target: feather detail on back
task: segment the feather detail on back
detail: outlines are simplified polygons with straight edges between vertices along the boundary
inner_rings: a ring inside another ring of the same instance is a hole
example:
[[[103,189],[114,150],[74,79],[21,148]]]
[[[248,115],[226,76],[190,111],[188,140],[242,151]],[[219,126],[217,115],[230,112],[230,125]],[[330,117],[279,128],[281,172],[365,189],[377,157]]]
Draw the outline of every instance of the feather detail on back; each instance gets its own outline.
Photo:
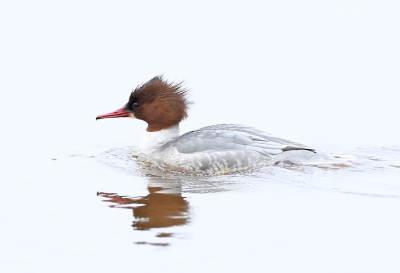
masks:
[[[177,165],[184,168],[188,165],[188,170],[199,172],[214,173],[222,173],[242,170],[259,164],[269,160],[274,156],[292,150],[305,150],[314,152],[314,150],[300,144],[285,139],[277,138],[248,126],[229,124],[221,124],[202,128],[198,130],[189,132],[162,146],[158,150],[159,154],[169,155],[169,157],[163,158],[163,161],[173,164],[174,158],[181,158]]]

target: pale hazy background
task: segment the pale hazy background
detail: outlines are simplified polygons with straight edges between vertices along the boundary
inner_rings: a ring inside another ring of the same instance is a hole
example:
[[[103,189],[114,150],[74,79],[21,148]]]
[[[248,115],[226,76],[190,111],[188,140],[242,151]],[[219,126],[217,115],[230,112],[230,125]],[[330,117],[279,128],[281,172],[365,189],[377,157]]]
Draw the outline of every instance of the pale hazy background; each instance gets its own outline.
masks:
[[[399,198],[399,164],[378,160],[385,156],[398,161],[400,138],[400,1],[22,1],[0,1],[0,186],[2,193],[0,200],[0,272],[106,272],[131,270],[153,272],[315,272],[399,272]],[[182,123],[182,132],[218,123],[235,123],[244,124],[324,151],[335,152],[362,147],[365,158],[373,158],[370,169],[342,171],[296,172],[280,168],[271,169],[264,180],[249,176],[220,178],[231,180],[237,188],[226,193],[194,194],[187,190],[181,194],[190,204],[191,224],[175,229],[186,236],[184,240],[172,238],[172,247],[165,249],[134,245],[133,241],[154,241],[154,234],[134,232],[131,226],[134,217],[129,210],[111,209],[96,194],[97,190],[135,197],[147,195],[147,180],[137,174],[126,175],[96,161],[96,155],[112,148],[137,144],[146,125],[139,120],[119,119],[95,121],[95,116],[115,110],[125,104],[133,88],[159,74],[172,81],[185,80],[193,102],[188,120]]]
[[[164,74],[167,79],[178,81],[185,80],[191,91],[193,104],[189,120],[182,124],[182,132],[217,123],[238,123],[250,125],[273,134],[320,148],[398,145],[400,134],[400,79],[400,3],[395,1],[66,1],[1,1],[0,6],[0,76],[2,128],[1,143],[15,148],[45,139],[46,145],[66,146],[73,142],[75,146],[108,142],[135,144],[145,126],[141,121],[117,120],[94,122],[96,115],[114,110],[123,105],[134,87],[156,75]]]

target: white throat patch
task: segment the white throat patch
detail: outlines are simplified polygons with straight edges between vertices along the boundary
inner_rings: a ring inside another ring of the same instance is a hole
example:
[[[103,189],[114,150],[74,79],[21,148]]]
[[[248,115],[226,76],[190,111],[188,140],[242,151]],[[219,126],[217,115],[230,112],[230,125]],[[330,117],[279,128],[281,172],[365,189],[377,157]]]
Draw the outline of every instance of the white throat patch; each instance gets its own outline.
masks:
[[[140,152],[145,154],[149,154],[153,152],[158,148],[168,142],[169,142],[179,136],[179,124],[175,125],[170,128],[154,132],[149,132],[145,131],[139,143],[138,147],[137,147]]]

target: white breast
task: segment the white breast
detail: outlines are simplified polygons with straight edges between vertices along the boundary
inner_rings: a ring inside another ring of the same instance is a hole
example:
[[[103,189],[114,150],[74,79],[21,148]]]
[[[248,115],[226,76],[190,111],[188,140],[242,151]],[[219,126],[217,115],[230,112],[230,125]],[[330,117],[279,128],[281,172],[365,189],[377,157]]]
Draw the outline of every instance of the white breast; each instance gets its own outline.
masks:
[[[179,137],[179,124],[167,129],[154,132],[149,132],[145,131],[141,138],[141,139],[137,148],[137,151],[144,154],[149,155],[153,154],[156,150],[165,144]]]

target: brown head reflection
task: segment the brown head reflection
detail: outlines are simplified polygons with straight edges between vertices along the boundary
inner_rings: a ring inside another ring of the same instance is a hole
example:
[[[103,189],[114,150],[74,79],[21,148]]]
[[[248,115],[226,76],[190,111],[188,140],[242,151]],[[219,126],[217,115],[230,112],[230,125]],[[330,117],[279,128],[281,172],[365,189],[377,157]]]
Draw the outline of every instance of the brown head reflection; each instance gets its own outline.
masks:
[[[148,230],[156,228],[166,228],[174,226],[179,226],[187,224],[189,220],[189,204],[180,193],[160,193],[164,189],[161,187],[148,187],[149,193],[147,196],[135,197],[131,197],[123,196],[113,193],[98,192],[97,195],[106,198],[103,202],[109,202],[111,208],[116,208],[131,209],[133,212],[134,220],[132,226],[135,230]],[[171,237],[172,233],[161,233],[156,237]],[[163,244],[155,244],[158,245],[165,245]]]

